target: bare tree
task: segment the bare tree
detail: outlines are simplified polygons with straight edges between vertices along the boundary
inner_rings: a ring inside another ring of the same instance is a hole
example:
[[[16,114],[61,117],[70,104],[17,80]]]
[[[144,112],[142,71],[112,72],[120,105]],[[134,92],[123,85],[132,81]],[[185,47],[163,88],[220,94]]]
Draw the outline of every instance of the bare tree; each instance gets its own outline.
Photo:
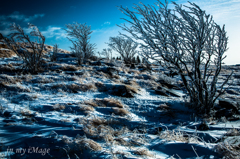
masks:
[[[91,30],[91,26],[87,26],[86,24],[73,23],[75,24],[68,24],[66,25],[67,29],[65,29],[67,33],[70,38],[68,39],[73,43],[73,47],[70,47],[72,51],[76,54],[79,66],[81,64],[86,60],[90,58],[94,55],[94,52],[96,44],[91,44],[90,41],[92,31]]]
[[[104,50],[100,53],[108,59],[108,60],[112,60],[112,49],[108,48],[106,49],[102,49]]]
[[[130,64],[132,59],[138,52],[136,49],[137,49],[138,44],[133,41],[130,39],[126,39],[122,37],[118,36],[116,37],[110,37],[109,39],[110,43],[108,43],[109,47],[118,52],[121,56],[126,64]]]
[[[119,26],[124,30],[130,33],[131,38],[141,42],[141,47],[145,49],[149,49],[153,51],[142,53],[142,55],[156,61],[161,62],[164,67],[176,72],[180,75],[191,102],[196,109],[203,113],[211,114],[215,102],[219,96],[223,94],[224,90],[224,87],[228,81],[231,75],[220,85],[219,90],[217,90],[217,85],[218,77],[222,67],[223,61],[226,57],[224,54],[227,49],[228,38],[226,34],[225,27],[221,27],[214,22],[211,16],[207,14],[197,5],[189,2],[190,6],[184,6],[173,3],[175,8],[173,9],[168,9],[168,2],[163,3],[159,1],[155,6],[140,4],[142,5],[135,5],[133,12],[128,9],[121,6],[118,8],[130,19],[123,19],[131,25],[127,26],[124,24]],[[141,15],[141,19],[136,16],[137,15]]]
[[[3,37],[2,33],[1,35],[0,33],[0,39],[2,39],[6,42],[7,46],[21,58],[22,58],[24,62],[24,67],[22,68],[32,73],[36,73],[41,70],[43,53],[44,48],[45,38],[41,33],[38,28],[34,25],[29,23],[29,28],[33,30],[30,33],[31,36],[26,35],[20,25],[16,25],[14,22],[10,27],[11,31],[14,31],[7,36],[8,37]],[[31,40],[35,40],[34,42]]]

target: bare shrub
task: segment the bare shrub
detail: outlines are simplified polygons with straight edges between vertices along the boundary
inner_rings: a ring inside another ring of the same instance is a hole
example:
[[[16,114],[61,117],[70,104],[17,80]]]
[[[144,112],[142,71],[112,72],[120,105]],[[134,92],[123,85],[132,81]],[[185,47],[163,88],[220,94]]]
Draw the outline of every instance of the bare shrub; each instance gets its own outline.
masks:
[[[126,39],[123,37],[117,36],[119,37],[110,37],[109,40],[110,42],[108,43],[109,47],[116,51],[120,54],[123,59],[126,65],[127,64],[131,64],[133,58],[137,53],[137,49],[136,51],[138,44],[133,41],[130,39]]]
[[[58,46],[56,43],[53,47],[53,50],[51,54],[50,52],[50,59],[52,62],[57,60]]]
[[[220,86],[220,90],[217,92],[217,83],[219,74],[222,68],[223,61],[225,58],[224,54],[227,49],[228,38],[225,30],[225,26],[221,27],[213,21],[212,17],[204,12],[200,7],[193,3],[189,2],[190,6],[184,6],[173,3],[175,7],[174,9],[169,9],[167,0],[164,5],[162,2],[155,3],[157,7],[143,4],[134,6],[135,11],[131,11],[127,8],[123,8],[121,5],[119,8],[129,19],[123,19],[131,25],[126,25],[124,24],[119,27],[126,31],[132,36],[124,35],[125,37],[133,39],[141,45],[142,50],[141,54],[144,58],[156,61],[166,68],[174,72],[178,73],[182,80],[191,102],[194,108],[198,110],[200,114],[213,115],[214,102],[224,93],[224,86],[228,81],[232,73],[227,78]],[[140,14],[143,18],[137,18]],[[209,77],[213,74],[213,78]]]
[[[102,50],[101,55],[105,56],[107,59],[108,60],[112,61],[112,49],[108,48],[107,49],[103,49],[103,52]]]
[[[72,50],[75,54],[77,58],[78,63],[80,66],[84,62],[89,59],[94,55],[94,51],[96,44],[91,44],[90,41],[90,35],[92,34],[91,27],[92,26],[88,26],[85,24],[73,23],[75,24],[66,24],[67,29],[65,29],[69,37],[73,38],[72,39],[68,39],[73,43],[73,47],[71,47]]]
[[[9,37],[10,38],[3,37],[2,33],[1,35],[0,33],[0,39],[3,39],[9,48],[21,58],[23,59],[25,66],[24,64],[23,68],[32,73],[35,73],[40,71],[41,70],[43,53],[44,49],[45,38],[41,33],[38,28],[34,25],[29,23],[29,28],[33,30],[29,33],[32,37],[36,37],[37,41],[36,42],[32,42],[30,37],[24,33],[24,31],[21,27],[21,26],[14,24],[11,25],[11,30],[16,32],[14,32],[8,35]],[[28,49],[25,49],[27,45]]]

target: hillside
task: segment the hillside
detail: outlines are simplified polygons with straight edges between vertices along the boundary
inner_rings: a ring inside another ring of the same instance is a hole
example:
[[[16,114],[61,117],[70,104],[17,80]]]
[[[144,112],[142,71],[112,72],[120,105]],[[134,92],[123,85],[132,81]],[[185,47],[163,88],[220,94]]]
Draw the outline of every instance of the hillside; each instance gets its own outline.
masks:
[[[220,84],[233,69],[234,73],[228,90],[216,104],[217,115],[213,118],[205,117],[199,117],[197,113],[186,104],[187,96],[179,76],[172,77],[166,76],[169,72],[157,65],[152,65],[152,71],[143,64],[134,65],[128,68],[122,61],[108,61],[104,60],[90,61],[86,65],[78,66],[74,55],[63,52],[57,53],[57,62],[51,62],[47,53],[45,57],[44,71],[35,75],[21,73],[21,60],[16,56],[0,59],[0,147],[2,158],[77,158],[160,158],[222,158],[226,156],[230,158],[239,158],[240,138],[239,102],[240,92],[240,66],[224,66],[219,79]],[[1,43],[1,51],[2,57],[6,57],[6,47]],[[46,45],[45,52],[51,51],[52,47]]]
[[[8,46],[3,42],[5,41],[0,40],[0,58],[7,57],[9,57],[16,56],[16,55],[13,51],[8,48]],[[49,45],[46,45],[45,43],[44,51],[43,51],[45,54],[52,51],[53,50],[53,46]],[[70,53],[69,51],[61,49],[59,49],[59,53]],[[26,46],[24,47],[23,45],[23,48],[27,48]]]

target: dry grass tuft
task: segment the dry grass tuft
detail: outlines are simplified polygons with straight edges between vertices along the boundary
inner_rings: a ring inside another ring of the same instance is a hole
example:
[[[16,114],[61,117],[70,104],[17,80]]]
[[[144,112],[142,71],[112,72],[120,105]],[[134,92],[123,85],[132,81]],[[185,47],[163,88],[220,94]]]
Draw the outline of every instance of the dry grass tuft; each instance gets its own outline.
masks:
[[[98,107],[98,105],[94,100],[90,100],[88,101],[84,101],[83,103],[87,105],[89,105],[93,107]]]
[[[112,75],[112,78],[116,79],[120,79],[120,76],[118,75]]]
[[[90,139],[84,138],[85,139],[77,140],[75,142],[78,146],[83,147],[92,151],[101,151],[102,149],[101,145],[94,141]],[[82,149],[81,147],[80,149]]]
[[[162,131],[160,132],[159,136],[160,138],[165,140],[168,141],[178,141],[186,143],[199,143],[198,137],[196,136],[192,136],[185,133],[185,134],[182,132],[178,130],[170,130],[166,129],[168,130]]]
[[[100,124],[95,122],[96,123],[86,124],[84,125],[83,130],[86,135],[91,137],[94,138],[102,138],[106,140],[104,141],[111,141],[113,140],[113,136],[112,135],[114,131],[110,126]],[[99,124],[101,125],[98,125]]]
[[[86,101],[84,101],[84,104],[89,105],[95,107],[111,107],[124,108],[123,104],[119,101],[112,98],[106,98],[102,99],[96,98],[97,99]]]
[[[129,73],[133,73],[135,75],[139,75],[141,72],[139,70],[135,70],[131,69],[129,72]]]
[[[95,127],[97,127],[101,125],[107,125],[108,124],[108,120],[105,119],[100,117],[95,117],[89,120],[89,121],[91,124],[92,125]]]
[[[227,136],[240,136],[240,130],[239,130],[235,128],[231,129],[224,135]]]
[[[22,80],[11,76],[5,75],[0,75],[0,84],[2,82],[8,84],[17,84],[19,81],[21,84]]]
[[[96,86],[92,83],[87,83],[89,84],[83,84],[80,86],[80,90],[85,92],[88,91],[96,91],[97,90]]]
[[[120,138],[116,138],[115,140],[117,144],[125,146],[129,146],[131,144],[123,138],[119,137]]]
[[[78,122],[80,122],[80,124],[83,124],[83,130],[86,135],[92,138],[100,139],[104,139],[106,143],[107,142],[112,142],[114,140],[114,136],[120,133],[117,129],[116,131],[110,126],[109,125],[117,122],[113,120],[107,120],[103,118],[97,117],[96,117],[88,119],[84,118]]]
[[[153,154],[146,148],[140,148],[134,151],[134,153],[138,155],[144,156],[153,157]]]
[[[21,110],[20,112],[22,116],[24,116],[28,118],[30,118],[34,116],[34,114],[29,110]]]
[[[107,91],[106,85],[104,83],[100,82],[96,82],[95,85],[98,89],[98,91],[102,92]]]
[[[35,83],[53,83],[54,81],[54,80],[50,78],[46,78],[42,76],[40,76],[36,79],[33,79],[32,82]]]
[[[53,110],[58,111],[64,110],[66,107],[63,105],[59,104],[55,104],[52,108]]]
[[[83,113],[87,113],[90,112],[95,111],[95,108],[93,106],[89,105],[78,105],[79,109],[80,110],[85,112]]]
[[[68,92],[73,93],[78,93],[78,91],[84,91],[82,92],[91,91],[95,91],[97,89],[95,85],[91,83],[87,83],[89,84],[72,84],[68,85],[62,84],[58,84],[52,85],[52,89],[61,89]]]
[[[80,69],[80,68],[73,65],[65,65],[61,67],[61,70],[66,71],[76,71]]]
[[[103,99],[96,99],[96,102],[105,107],[113,107],[124,108],[123,104],[119,101],[112,98],[105,98]]]
[[[114,113],[114,114],[123,116],[129,114],[129,113],[126,109],[120,108],[114,107],[116,108],[112,108],[112,109]]]
[[[217,152],[223,156],[223,158],[239,159],[240,154],[239,149],[240,149],[240,145],[237,145],[239,146],[229,144],[227,141],[223,141],[225,142],[218,143],[214,148],[216,151]],[[234,141],[237,143],[239,143],[239,141]]]
[[[126,89],[132,91],[130,92],[138,93],[138,92],[137,88],[134,87],[129,85],[125,85]]]
[[[66,144],[71,144],[73,142],[71,138],[70,138],[65,135],[63,135],[61,139],[62,142]]]

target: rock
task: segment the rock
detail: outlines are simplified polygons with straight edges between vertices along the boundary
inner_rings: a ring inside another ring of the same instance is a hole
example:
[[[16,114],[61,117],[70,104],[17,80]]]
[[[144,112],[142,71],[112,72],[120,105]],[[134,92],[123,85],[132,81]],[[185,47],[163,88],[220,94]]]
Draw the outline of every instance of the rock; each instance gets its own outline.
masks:
[[[4,120],[3,121],[3,122],[8,123],[12,123],[16,122],[16,120],[6,119]]]
[[[167,88],[172,89],[172,88],[175,89],[180,89],[178,87],[163,80],[159,80],[156,82],[158,82],[163,86]]]
[[[112,63],[105,63],[106,65],[111,67],[116,66]]]
[[[66,71],[63,73],[70,75],[82,75],[86,72],[82,71]]]
[[[164,87],[158,86],[156,90],[155,88],[155,92],[160,95],[167,96],[181,97],[179,94],[172,89],[169,89]]]
[[[209,130],[209,127],[206,122],[202,122],[201,124],[197,126],[197,130],[206,131],[204,130]]]
[[[156,135],[162,132],[160,131],[163,131],[163,128],[162,127],[158,127],[154,129],[155,131],[154,130],[154,135]]]
[[[143,64],[142,64],[138,67],[139,71],[143,71],[141,72],[151,70],[151,68]]]
[[[135,64],[131,64],[130,67],[131,69],[135,69],[136,68]]]
[[[133,98],[135,93],[137,93],[137,89],[131,86],[127,85],[114,85],[110,91],[111,94],[122,97]]]
[[[143,74],[142,75],[143,79],[146,80],[152,80],[153,79],[151,75]]]
[[[219,99],[219,105],[221,108],[225,108],[229,110],[232,109],[235,114],[239,114],[237,105],[234,103],[228,100],[224,99]]]
[[[94,66],[101,66],[103,64],[99,61],[97,61],[89,63]]]
[[[160,104],[157,108],[157,110],[169,110],[170,108],[167,104],[163,103],[165,104]]]
[[[118,70],[112,67],[103,67],[101,68],[97,68],[97,71],[101,71],[105,73],[111,75],[109,76],[118,75]]]
[[[149,128],[148,131],[149,134],[157,135],[161,133],[164,129],[165,128],[160,127],[156,127],[154,128]]]
[[[178,75],[178,73],[174,71],[168,71],[170,72],[166,72],[166,75],[173,78],[174,76]]]
[[[96,56],[92,56],[91,55],[90,60],[95,61],[99,60],[98,59],[98,57]]]
[[[168,95],[165,90],[160,89],[156,89],[155,92],[156,94],[164,96],[168,96]]]
[[[240,75],[238,74],[234,74],[233,77],[239,79],[240,79]]]
[[[235,91],[236,90],[228,89],[230,90],[226,90],[226,93],[233,95],[239,95],[239,92]]]
[[[8,117],[7,118],[12,116],[12,112],[7,111],[6,110],[3,114],[4,117]]]
[[[32,101],[34,98],[31,96],[27,94],[19,94],[21,95],[17,95],[12,98],[12,102],[14,103],[18,103],[22,101]]]
[[[219,118],[224,117],[228,118],[232,117],[235,113],[233,113],[232,109],[229,109],[223,108],[219,110],[215,113],[216,118]]]

